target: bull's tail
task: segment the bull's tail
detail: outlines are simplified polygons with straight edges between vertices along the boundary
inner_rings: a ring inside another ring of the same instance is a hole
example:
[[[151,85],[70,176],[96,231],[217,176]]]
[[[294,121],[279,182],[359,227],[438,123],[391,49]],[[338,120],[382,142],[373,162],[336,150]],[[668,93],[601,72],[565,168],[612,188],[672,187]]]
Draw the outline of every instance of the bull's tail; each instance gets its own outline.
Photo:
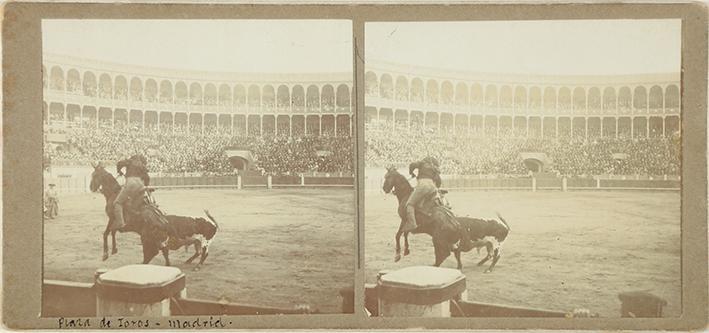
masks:
[[[511,231],[511,229],[504,218],[503,218],[499,212],[495,212],[497,216],[503,224],[507,227],[508,231]]]
[[[218,230],[219,228],[218,224],[214,217],[210,214],[208,210],[205,209],[204,211],[208,218],[214,223],[217,228]]]

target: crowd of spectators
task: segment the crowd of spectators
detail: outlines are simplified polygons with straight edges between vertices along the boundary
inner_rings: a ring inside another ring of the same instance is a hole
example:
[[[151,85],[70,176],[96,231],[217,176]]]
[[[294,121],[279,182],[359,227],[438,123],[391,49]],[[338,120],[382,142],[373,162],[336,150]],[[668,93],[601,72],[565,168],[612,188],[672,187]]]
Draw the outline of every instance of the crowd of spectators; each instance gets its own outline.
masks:
[[[130,156],[136,153],[142,153],[148,158],[151,172],[172,174],[177,173],[197,173],[205,175],[232,174],[234,171],[225,150],[235,147],[253,152],[255,170],[275,175],[304,173],[308,172],[351,173],[353,169],[353,143],[351,137],[313,136],[285,137],[281,136],[232,136],[229,130],[214,126],[205,127],[203,134],[200,129],[183,126],[142,129],[137,126],[118,122],[114,127],[87,128],[66,130],[67,142],[59,145],[45,141],[45,150],[47,157],[53,161],[65,163],[84,164],[97,161],[116,161]]]
[[[381,167],[392,165],[404,165],[429,155],[436,157],[441,163],[441,169],[444,174],[470,175],[475,174],[490,174],[511,176],[528,174],[529,170],[524,164],[522,153],[529,152],[544,153],[552,162],[548,171],[566,176],[621,175],[678,175],[680,171],[680,142],[677,134],[667,137],[633,138],[586,138],[582,135],[569,136],[556,138],[537,138],[518,135],[511,131],[502,130],[496,135],[484,135],[480,132],[458,133],[454,132],[440,133],[422,129],[399,129],[392,131],[391,126],[371,121],[366,128],[365,162],[368,166]]]

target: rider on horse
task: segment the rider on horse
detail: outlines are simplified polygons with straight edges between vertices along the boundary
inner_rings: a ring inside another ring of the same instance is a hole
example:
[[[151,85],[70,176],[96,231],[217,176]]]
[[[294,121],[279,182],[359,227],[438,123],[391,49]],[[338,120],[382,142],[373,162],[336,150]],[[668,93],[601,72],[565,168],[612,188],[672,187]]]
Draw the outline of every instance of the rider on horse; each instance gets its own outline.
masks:
[[[116,198],[114,202],[114,223],[113,230],[120,230],[125,227],[125,222],[124,218],[123,205],[129,200],[140,200],[150,180],[147,168],[147,161],[145,157],[140,154],[136,154],[127,159],[119,161],[116,166],[119,175],[124,175],[121,169],[126,168],[125,179],[125,184]]]
[[[440,164],[436,158],[428,156],[419,161],[411,163],[409,167],[409,174],[413,177],[417,177],[417,183],[416,187],[410,196],[406,204],[406,210],[407,220],[403,230],[405,232],[410,232],[418,227],[415,215],[416,208],[421,206],[424,200],[436,196],[441,185],[440,170]],[[460,249],[467,252],[472,249],[473,245],[469,237],[468,233],[460,231],[461,236]],[[414,174],[415,169],[418,169],[418,173]]]

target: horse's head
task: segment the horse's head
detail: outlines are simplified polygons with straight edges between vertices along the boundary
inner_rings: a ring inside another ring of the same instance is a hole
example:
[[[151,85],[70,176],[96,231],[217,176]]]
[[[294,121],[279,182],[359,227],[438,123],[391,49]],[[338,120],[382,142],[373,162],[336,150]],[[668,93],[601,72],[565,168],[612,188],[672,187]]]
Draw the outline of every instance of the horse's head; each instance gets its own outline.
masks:
[[[401,177],[401,175],[394,166],[391,166],[386,169],[387,171],[384,177],[384,180],[382,188],[385,193],[390,193],[395,186],[396,184],[397,175]]]
[[[92,163],[91,165],[94,169],[91,180],[90,185],[90,189],[92,192],[96,192],[100,189],[104,182],[104,177],[108,173],[100,163],[95,163],[97,164]]]

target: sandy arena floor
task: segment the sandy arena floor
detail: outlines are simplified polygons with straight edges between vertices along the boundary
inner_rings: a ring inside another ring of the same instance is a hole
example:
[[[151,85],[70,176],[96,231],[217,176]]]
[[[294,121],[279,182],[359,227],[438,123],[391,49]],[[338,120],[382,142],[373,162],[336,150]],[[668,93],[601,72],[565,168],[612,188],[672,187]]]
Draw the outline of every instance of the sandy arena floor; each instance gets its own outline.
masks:
[[[484,267],[474,266],[484,253],[470,252],[462,256],[464,271],[468,279],[469,300],[567,311],[576,308],[587,308],[605,317],[618,317],[620,313],[620,302],[616,295],[623,291],[646,290],[667,299],[664,316],[678,316],[681,310],[680,245],[680,192],[542,192],[494,191],[454,192],[447,195],[457,214],[492,218],[497,210],[507,219],[512,231],[504,244],[503,255],[493,273],[483,275]],[[410,235],[411,254],[397,263],[393,263],[395,243],[394,236],[400,222],[395,212],[397,204],[396,196],[367,191],[365,195],[365,278],[368,283],[374,283],[378,270],[399,268],[414,265],[431,265],[435,259],[429,235]],[[451,255],[442,267],[456,268],[455,258]]]
[[[187,276],[187,292],[189,297],[212,300],[224,297],[231,302],[290,308],[302,303],[324,312],[341,312],[341,304],[338,289],[354,285],[354,191],[350,189],[293,189],[249,190],[160,190],[154,195],[162,210],[169,214],[195,216],[204,216],[203,209],[207,208],[217,220],[221,228],[210,248],[210,255],[200,271],[192,271],[192,266],[183,263],[194,252],[186,253],[182,249],[170,254],[172,264],[182,269]],[[99,194],[61,195],[59,218],[45,221],[44,240],[44,278],[83,282],[92,282],[94,270],[102,267],[114,268],[143,261],[138,234],[117,234],[119,252],[102,262],[102,235],[107,219],[104,213],[105,198]],[[161,254],[150,263],[160,265],[165,264]]]

